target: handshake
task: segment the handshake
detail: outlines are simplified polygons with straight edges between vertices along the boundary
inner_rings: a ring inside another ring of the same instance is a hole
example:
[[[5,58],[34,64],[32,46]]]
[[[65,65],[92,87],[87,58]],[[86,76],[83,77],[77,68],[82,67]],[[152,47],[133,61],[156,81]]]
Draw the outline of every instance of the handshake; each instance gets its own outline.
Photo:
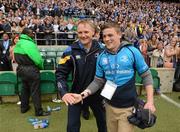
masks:
[[[71,105],[76,104],[80,102],[83,103],[83,99],[84,99],[90,95],[91,93],[91,91],[87,89],[85,90],[81,93],[80,94],[72,93],[66,93],[62,98],[62,99],[68,107],[69,103]]]

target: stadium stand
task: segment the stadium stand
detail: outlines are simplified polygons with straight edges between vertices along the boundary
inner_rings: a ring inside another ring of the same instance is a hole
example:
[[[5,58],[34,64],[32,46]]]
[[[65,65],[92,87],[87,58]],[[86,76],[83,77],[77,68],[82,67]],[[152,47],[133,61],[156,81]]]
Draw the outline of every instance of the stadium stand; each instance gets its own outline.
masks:
[[[151,74],[152,74],[153,82],[153,86],[155,91],[157,91],[157,89],[160,89],[160,77],[158,75],[158,71],[156,69],[150,68]],[[141,95],[142,93],[143,88],[142,79],[138,74],[136,71],[136,76],[135,81],[136,79],[136,84],[138,95]]]
[[[53,71],[49,71],[43,70],[45,71],[41,71],[40,75],[41,81],[40,80],[41,83],[40,84],[41,94],[50,94],[57,93],[56,81],[54,72]]]
[[[17,94],[17,78],[15,73],[10,71],[3,71],[5,72],[1,72],[0,75],[0,81],[1,79],[0,84],[0,96],[15,95]]]

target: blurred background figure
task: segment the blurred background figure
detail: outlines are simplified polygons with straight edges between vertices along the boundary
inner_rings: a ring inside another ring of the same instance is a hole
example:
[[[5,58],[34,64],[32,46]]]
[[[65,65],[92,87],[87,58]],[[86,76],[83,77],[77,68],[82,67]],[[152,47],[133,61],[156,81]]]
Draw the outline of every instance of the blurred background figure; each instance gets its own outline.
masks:
[[[13,71],[16,71],[16,69],[18,65],[15,61],[14,54],[14,48],[19,39],[19,35],[17,34],[15,34],[12,38],[12,45],[11,45],[9,50],[10,54],[11,64],[12,62]],[[21,103],[20,99],[21,101],[20,95],[17,96],[19,96],[19,101],[17,103],[19,106]]]
[[[12,63],[13,69],[13,71],[16,71],[17,65],[16,61],[15,63],[14,55],[14,51],[13,51],[15,46],[19,39],[19,35],[17,34],[13,36],[12,39],[12,45],[11,45],[9,50],[10,54],[10,58]]]
[[[173,90],[173,91],[180,92],[180,44],[178,43],[176,47],[176,66],[174,79]],[[179,98],[180,100],[180,95]]]
[[[164,61],[163,57],[164,59],[164,49],[163,42],[161,41],[159,41],[157,47],[158,48],[154,50],[152,54],[151,61],[151,67],[163,67]]]
[[[10,49],[11,44],[11,40],[9,39],[9,35],[6,33],[4,33],[3,36],[3,38],[1,42],[0,43],[1,54],[0,59],[1,59],[0,66],[1,71],[10,71],[14,70],[12,69],[12,65],[11,60],[9,55],[10,55],[9,49]]]
[[[177,41],[177,37],[176,39],[175,37],[171,39],[169,44],[166,46],[165,45],[164,58],[164,67],[167,68],[175,68],[176,66],[176,51]]]

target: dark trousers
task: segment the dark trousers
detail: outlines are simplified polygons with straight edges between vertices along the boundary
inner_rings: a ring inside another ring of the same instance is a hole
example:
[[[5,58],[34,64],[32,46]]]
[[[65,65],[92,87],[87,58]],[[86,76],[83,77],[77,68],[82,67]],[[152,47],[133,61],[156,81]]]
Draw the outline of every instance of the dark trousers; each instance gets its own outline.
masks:
[[[81,111],[83,107],[83,104],[82,106],[79,102],[79,104],[71,105],[68,106],[68,119],[67,132],[80,132],[80,125],[81,127],[80,117]],[[94,102],[89,103],[89,105],[96,119],[96,123],[98,128],[98,132],[107,132],[105,116],[105,110],[103,106],[101,101],[95,101],[97,102],[92,101]]]
[[[32,101],[34,105],[36,115],[37,114],[40,112],[42,112],[41,98],[40,87],[40,75],[39,71],[38,71],[32,67],[33,68],[27,67],[29,68],[25,68],[19,69],[21,68],[17,69],[20,71],[18,73],[22,80],[22,84],[21,97],[21,110],[26,109],[29,107],[29,100],[30,96],[32,97]]]

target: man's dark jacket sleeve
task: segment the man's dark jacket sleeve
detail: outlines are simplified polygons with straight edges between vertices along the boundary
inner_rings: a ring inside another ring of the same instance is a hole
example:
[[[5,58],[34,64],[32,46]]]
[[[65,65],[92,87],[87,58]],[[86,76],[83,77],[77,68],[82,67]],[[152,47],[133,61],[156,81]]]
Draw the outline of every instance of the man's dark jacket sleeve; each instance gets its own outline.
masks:
[[[66,50],[63,54],[63,55],[59,61],[58,66],[55,73],[56,77],[57,87],[59,92],[62,98],[66,93],[67,93],[69,88],[68,89],[67,79],[70,72],[72,71],[73,67],[73,63],[71,55],[71,52],[70,51],[66,52]]]

